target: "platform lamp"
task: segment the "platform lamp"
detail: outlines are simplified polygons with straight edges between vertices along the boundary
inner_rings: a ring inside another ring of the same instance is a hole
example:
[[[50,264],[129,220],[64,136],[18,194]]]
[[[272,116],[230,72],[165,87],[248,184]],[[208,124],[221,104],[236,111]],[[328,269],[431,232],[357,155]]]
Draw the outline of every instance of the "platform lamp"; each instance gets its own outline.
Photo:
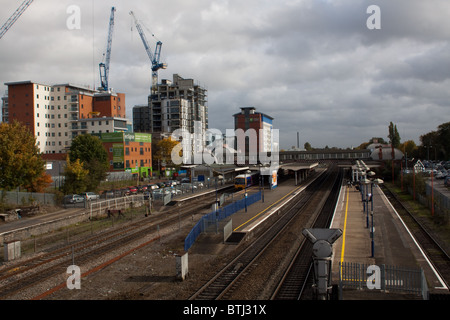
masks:
[[[371,214],[371,228],[370,232],[371,242],[371,256],[373,259],[374,255],[374,222],[373,199],[373,193],[372,191],[371,203],[372,207]],[[371,181],[371,183],[372,190],[373,190],[373,186],[374,184],[377,185],[383,184],[385,182],[381,179],[378,178]]]
[[[247,175],[251,173],[251,171],[250,170],[246,170],[244,174],[244,182],[245,192],[244,197],[245,195],[245,212],[247,212]]]
[[[369,228],[369,201],[368,197],[369,195],[367,191],[368,191],[368,185],[372,182],[364,176],[364,177],[361,181],[361,183],[364,188],[364,197],[363,201],[364,207],[363,206],[364,211],[366,214],[366,227]]]
[[[260,173],[259,178],[260,176],[260,189],[262,202],[264,203],[264,174],[262,174],[264,169],[265,169],[263,164],[259,164],[260,169]]]

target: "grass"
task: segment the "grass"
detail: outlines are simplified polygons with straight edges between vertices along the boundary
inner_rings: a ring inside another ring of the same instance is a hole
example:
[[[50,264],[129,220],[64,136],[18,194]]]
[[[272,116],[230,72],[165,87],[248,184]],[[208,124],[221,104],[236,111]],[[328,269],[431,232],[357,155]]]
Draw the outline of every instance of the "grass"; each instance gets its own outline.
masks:
[[[401,188],[391,183],[385,183],[388,188],[397,195],[397,196],[413,215],[419,220],[441,240],[447,248],[450,248],[450,228],[449,217],[444,217],[432,216],[431,209],[423,205],[418,201],[414,200],[413,196],[406,191],[402,191]]]

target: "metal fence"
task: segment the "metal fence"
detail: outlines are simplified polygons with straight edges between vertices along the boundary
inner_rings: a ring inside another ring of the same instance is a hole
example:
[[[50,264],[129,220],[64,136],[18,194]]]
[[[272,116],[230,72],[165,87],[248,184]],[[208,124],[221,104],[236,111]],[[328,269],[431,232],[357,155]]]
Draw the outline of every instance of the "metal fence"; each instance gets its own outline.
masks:
[[[149,197],[142,194],[133,195],[116,198],[98,201],[88,201],[88,207],[89,213],[91,218],[97,215],[102,214],[112,209],[126,209],[131,207],[135,207],[142,206],[145,202],[145,201],[149,202]]]
[[[0,190],[0,196],[2,200],[6,203],[14,205],[29,205],[35,203],[45,204],[50,205],[56,205],[55,194],[49,193],[22,192],[16,191],[6,191]]]
[[[219,208],[217,211],[213,211],[203,216],[197,224],[193,227],[188,235],[185,239],[185,246],[184,244],[185,251],[188,251],[190,247],[194,244],[198,236],[212,226],[216,227],[219,221],[223,220],[238,211],[243,209],[247,206],[249,206],[257,201],[261,200],[261,190],[259,192],[251,195],[246,198],[236,201],[224,207]]]
[[[407,268],[394,266],[380,265],[381,266],[364,264],[344,262],[339,264],[339,286],[340,290],[346,288],[376,290],[411,293],[421,295],[424,300],[428,298],[428,288],[424,274],[423,269],[419,268]]]

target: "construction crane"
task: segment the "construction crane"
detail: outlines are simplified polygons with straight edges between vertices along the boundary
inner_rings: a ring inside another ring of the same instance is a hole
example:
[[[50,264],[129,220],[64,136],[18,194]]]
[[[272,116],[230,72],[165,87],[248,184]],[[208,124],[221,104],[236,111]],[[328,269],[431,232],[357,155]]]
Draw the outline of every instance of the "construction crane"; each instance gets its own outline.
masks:
[[[161,51],[162,43],[161,41],[157,41],[155,51],[153,55],[145,35],[140,24],[134,15],[133,11],[130,11],[130,15],[132,15],[134,19],[135,24],[144,46],[148,56],[151,62],[152,68],[151,66],[152,74],[152,81],[151,92],[152,94],[156,93],[156,88],[158,80],[158,69],[167,69],[167,63],[160,63],[160,55]]]
[[[101,85],[99,89],[100,90],[104,91],[108,91],[109,89],[109,85],[108,81],[109,77],[109,71],[111,51],[112,39],[113,32],[114,26],[114,17],[115,7],[111,7],[111,13],[109,23],[109,28],[107,44],[106,54],[104,54],[104,62],[99,63],[100,79]]]
[[[1,28],[0,31],[0,39],[2,38],[4,34],[8,31],[21,15],[28,7],[33,1],[34,0],[25,0],[13,14],[5,23]]]

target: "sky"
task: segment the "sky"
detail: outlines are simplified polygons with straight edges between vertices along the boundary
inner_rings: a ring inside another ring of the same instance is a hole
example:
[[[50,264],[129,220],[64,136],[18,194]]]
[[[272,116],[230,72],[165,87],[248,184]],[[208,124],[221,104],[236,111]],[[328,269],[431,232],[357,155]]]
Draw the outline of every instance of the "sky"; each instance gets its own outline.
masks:
[[[286,149],[296,145],[298,131],[301,148],[307,141],[314,147],[356,147],[374,137],[387,139],[389,122],[395,123],[403,141],[414,140],[418,145],[420,135],[436,130],[438,125],[450,121],[450,0],[253,0],[171,0],[159,1],[137,0],[35,0],[0,41],[0,96],[6,91],[5,82],[30,80],[47,84],[70,83],[98,87],[100,83],[98,66],[106,49],[109,18],[112,5],[116,7],[109,80],[110,88],[126,94],[127,116],[132,119],[132,106],[146,103],[151,81],[151,64],[129,12],[133,11],[142,24],[153,51],[157,40],[162,42],[161,61],[168,64],[168,69],[159,71],[159,79],[172,79],[173,74],[192,79],[208,89],[209,127],[221,130],[234,129],[233,115],[243,107],[251,107],[274,118],[273,125],[280,133],[280,148]],[[22,0],[1,0],[0,25],[4,23],[21,4]],[[379,7],[379,14],[367,8],[373,5]],[[368,28],[377,22],[380,29]],[[71,10],[75,5],[80,15]]]

